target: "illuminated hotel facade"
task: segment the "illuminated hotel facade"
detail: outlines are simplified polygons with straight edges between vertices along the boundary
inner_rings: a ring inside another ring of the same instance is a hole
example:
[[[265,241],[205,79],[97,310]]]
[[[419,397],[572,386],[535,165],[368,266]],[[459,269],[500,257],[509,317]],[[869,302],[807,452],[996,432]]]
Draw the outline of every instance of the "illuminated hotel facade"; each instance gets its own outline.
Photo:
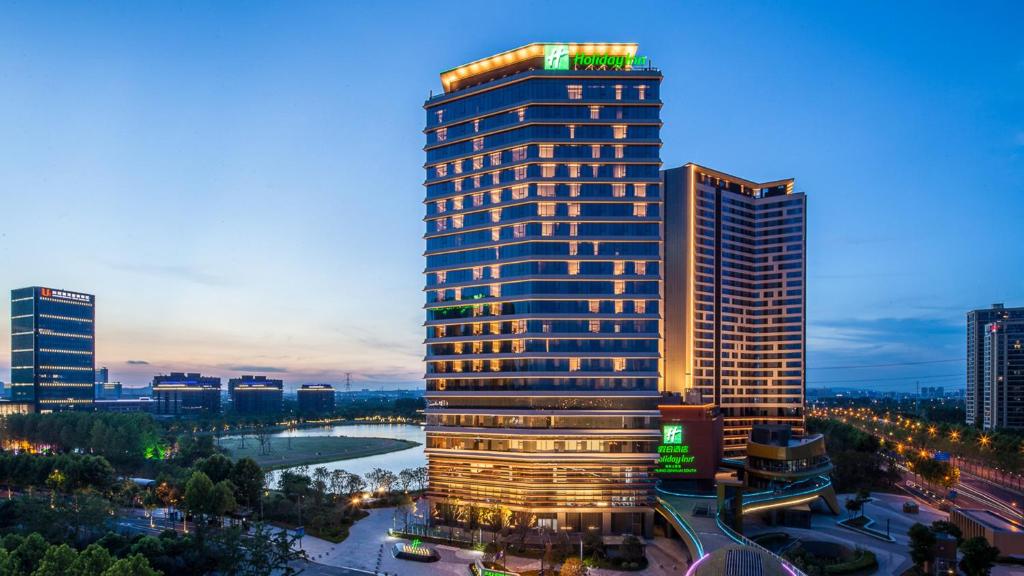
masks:
[[[665,207],[665,390],[689,396],[699,392],[703,401],[719,405],[724,418],[724,457],[744,457],[750,431],[755,424],[789,424],[797,436],[804,434],[805,359],[806,195],[795,192],[793,179],[757,183],[691,163],[681,167],[664,171]]]
[[[487,508],[498,505],[536,517],[539,526],[565,531],[599,529],[606,533],[649,533],[653,515],[653,471],[660,437],[658,405],[661,370],[662,198],[660,179],[660,72],[646,67],[634,44],[533,44],[443,72],[441,78],[445,91],[425,102],[426,120],[426,352],[428,493],[435,519],[444,516],[447,503]]]
[[[11,402],[29,403],[36,412],[58,411],[72,409],[91,409],[94,401],[95,353],[95,297],[89,294],[42,287],[29,287],[11,290]]]

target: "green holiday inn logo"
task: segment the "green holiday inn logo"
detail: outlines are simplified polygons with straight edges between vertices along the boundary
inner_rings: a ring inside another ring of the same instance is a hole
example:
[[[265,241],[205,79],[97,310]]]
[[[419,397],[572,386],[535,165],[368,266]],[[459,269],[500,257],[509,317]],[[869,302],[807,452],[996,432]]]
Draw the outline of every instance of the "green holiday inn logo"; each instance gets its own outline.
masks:
[[[568,70],[570,65],[569,50],[568,44],[551,44],[545,45],[544,58],[544,70]]]
[[[679,444],[683,444],[683,428],[682,424],[665,424],[662,429],[663,435],[663,444],[668,445]]]

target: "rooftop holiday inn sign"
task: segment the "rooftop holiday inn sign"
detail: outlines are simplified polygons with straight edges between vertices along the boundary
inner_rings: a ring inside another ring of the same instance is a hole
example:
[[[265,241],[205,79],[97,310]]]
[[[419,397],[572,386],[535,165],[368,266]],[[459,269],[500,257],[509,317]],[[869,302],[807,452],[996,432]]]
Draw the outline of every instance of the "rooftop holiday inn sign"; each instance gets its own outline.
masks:
[[[621,70],[638,66],[646,66],[649,59],[645,56],[614,55],[604,54],[578,54],[570,56],[569,44],[547,44],[544,48],[544,70],[596,69],[604,69]]]
[[[686,442],[684,425],[680,423],[663,423],[662,428],[662,441],[658,448],[659,458],[654,472],[662,474],[674,474],[689,475],[698,473],[695,456],[690,453],[690,446]]]

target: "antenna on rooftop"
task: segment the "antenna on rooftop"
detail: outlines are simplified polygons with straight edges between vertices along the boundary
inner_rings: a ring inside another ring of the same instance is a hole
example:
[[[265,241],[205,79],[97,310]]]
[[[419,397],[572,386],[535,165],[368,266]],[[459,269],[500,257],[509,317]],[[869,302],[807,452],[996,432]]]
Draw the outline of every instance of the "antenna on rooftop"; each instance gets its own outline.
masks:
[[[350,393],[351,391],[351,373],[346,373],[345,388],[346,393]]]

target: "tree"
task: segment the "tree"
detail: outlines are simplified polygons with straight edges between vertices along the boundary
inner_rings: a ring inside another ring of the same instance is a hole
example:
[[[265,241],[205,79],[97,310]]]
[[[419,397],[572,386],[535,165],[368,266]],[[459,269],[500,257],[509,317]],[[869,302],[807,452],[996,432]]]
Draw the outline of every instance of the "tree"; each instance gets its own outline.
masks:
[[[161,574],[152,568],[147,559],[139,553],[126,558],[119,559],[101,574],[101,576],[161,576]]]
[[[393,472],[379,468],[375,468],[365,475],[372,491],[378,493],[385,494],[389,494],[397,480],[397,476]]]
[[[17,548],[11,552],[7,563],[8,569],[12,576],[29,576],[39,564],[46,553],[49,547],[46,541],[37,533],[32,533],[21,541]]]
[[[195,468],[206,474],[213,483],[232,478],[233,465],[231,460],[220,454],[213,454],[213,455],[197,462]]]
[[[574,557],[570,557],[564,561],[559,572],[559,576],[586,576],[587,571],[586,568],[578,558]]]
[[[932,531],[936,533],[944,533],[956,538],[959,547],[963,542],[963,535],[961,529],[954,524],[948,521],[939,520],[933,522],[931,526]]]
[[[237,505],[234,497],[235,489],[234,485],[228,480],[223,480],[215,485],[210,494],[208,514],[218,517],[236,511]]]
[[[861,511],[863,506],[863,502],[858,498],[847,498],[845,501],[845,507],[851,514],[851,516]]]
[[[242,458],[235,462],[229,478],[236,489],[235,496],[236,500],[251,508],[259,503],[264,487],[264,474],[260,466],[252,458]]]
[[[963,542],[960,547],[962,557],[959,564],[959,568],[968,576],[987,576],[1000,554],[999,549],[988,544],[984,537],[974,537]]]
[[[920,523],[915,523],[908,531],[908,535],[910,539],[910,556],[916,567],[921,570],[924,570],[925,564],[931,561],[933,557],[933,551],[937,540],[933,532],[926,526]]]
[[[414,469],[407,468],[400,471],[398,475],[398,485],[403,492],[408,492],[414,483],[414,478],[415,474]]]
[[[289,576],[298,573],[288,565],[293,561],[304,557],[304,553],[298,549],[297,537],[283,530],[273,531],[260,521],[254,527],[250,537],[242,539],[241,543],[243,560],[235,573],[241,576],[265,576],[278,575]]]
[[[365,480],[359,474],[348,474],[345,479],[345,492],[350,495],[355,495],[366,490],[367,485]]]
[[[78,555],[77,551],[65,544],[57,546],[50,546],[44,555],[38,566],[32,574],[32,576],[64,576],[68,574]]]
[[[87,548],[79,553],[67,571],[67,576],[95,576],[104,572],[113,564],[113,559],[107,549],[97,544],[90,544]]]

